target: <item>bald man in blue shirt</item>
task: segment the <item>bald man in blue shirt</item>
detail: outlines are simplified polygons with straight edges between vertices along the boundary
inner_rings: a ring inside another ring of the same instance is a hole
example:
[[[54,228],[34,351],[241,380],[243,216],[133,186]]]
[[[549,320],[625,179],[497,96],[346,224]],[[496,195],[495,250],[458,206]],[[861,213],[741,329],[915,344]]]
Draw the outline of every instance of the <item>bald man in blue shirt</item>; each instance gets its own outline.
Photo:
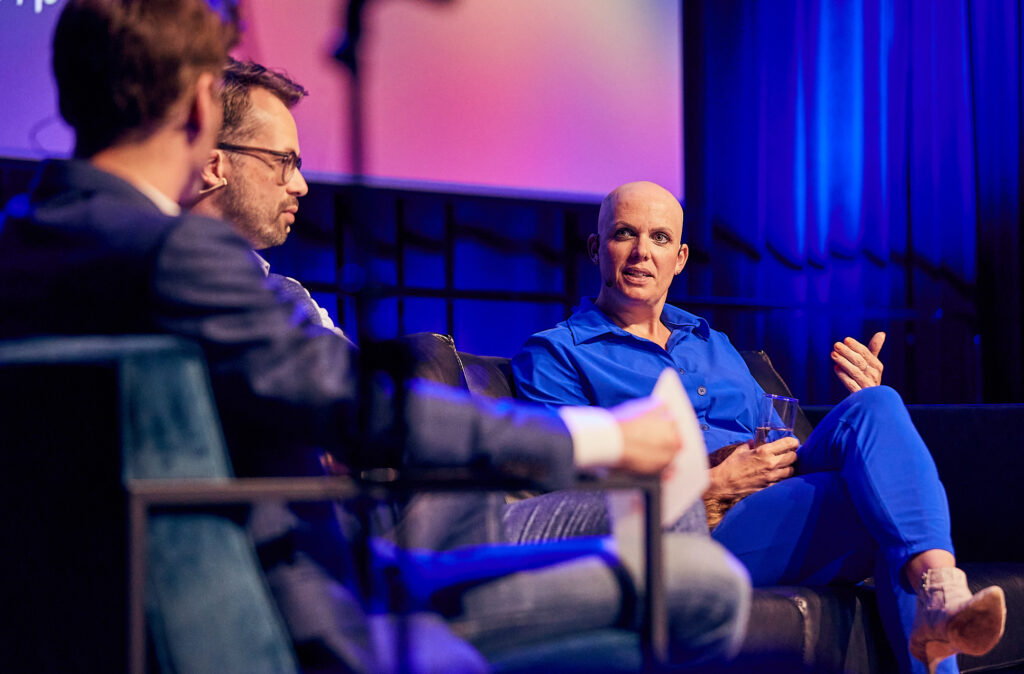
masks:
[[[955,652],[982,654],[995,646],[1002,634],[1006,611],[1002,589],[992,586],[972,596],[963,573],[955,565],[946,497],[934,464],[896,391],[880,385],[882,366],[877,357],[885,334],[877,333],[866,347],[851,339],[835,344],[832,357],[837,374],[852,394],[831,411],[800,448],[795,437],[755,445],[756,411],[764,393],[727,337],[703,319],[666,303],[669,286],[686,265],[689,248],[682,241],[683,210],[673,195],[656,184],[642,181],[625,184],[609,194],[601,204],[597,231],[588,238],[588,251],[604,282],[596,299],[584,298],[569,319],[530,338],[512,363],[519,396],[546,405],[608,405],[650,390],[664,368],[676,369],[695,409],[709,451],[731,446],[732,452],[713,468],[705,498],[731,506],[712,535],[746,565],[756,585],[854,583],[874,574],[883,623],[902,671],[956,671]]]

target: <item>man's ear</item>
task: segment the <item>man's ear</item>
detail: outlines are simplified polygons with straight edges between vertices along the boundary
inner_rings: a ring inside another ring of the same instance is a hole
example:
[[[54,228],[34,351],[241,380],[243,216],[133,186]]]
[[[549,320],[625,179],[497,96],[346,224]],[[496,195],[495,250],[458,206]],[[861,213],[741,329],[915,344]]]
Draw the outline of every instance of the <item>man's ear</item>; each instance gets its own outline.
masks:
[[[599,260],[599,238],[596,233],[592,233],[588,236],[586,244],[588,256],[594,264],[598,264]]]
[[[227,160],[224,152],[218,149],[210,150],[209,155],[201,171],[201,178],[204,190],[213,189],[227,185]]]

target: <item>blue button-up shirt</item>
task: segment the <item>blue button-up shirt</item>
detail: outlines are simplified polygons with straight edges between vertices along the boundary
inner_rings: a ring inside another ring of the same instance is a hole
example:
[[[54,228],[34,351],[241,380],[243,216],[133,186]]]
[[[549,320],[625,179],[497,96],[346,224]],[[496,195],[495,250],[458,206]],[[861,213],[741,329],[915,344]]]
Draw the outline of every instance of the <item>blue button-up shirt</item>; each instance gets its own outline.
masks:
[[[763,390],[750,373],[742,357],[724,334],[710,328],[706,320],[670,305],[664,305],[661,320],[671,333],[665,349],[650,341],[627,332],[615,324],[588,298],[584,298],[571,316],[553,328],[533,335],[511,362],[519,397],[549,406],[578,405],[613,406],[628,400],[649,395],[662,371],[668,367],[676,369],[693,405],[709,451],[753,438],[756,412]]]

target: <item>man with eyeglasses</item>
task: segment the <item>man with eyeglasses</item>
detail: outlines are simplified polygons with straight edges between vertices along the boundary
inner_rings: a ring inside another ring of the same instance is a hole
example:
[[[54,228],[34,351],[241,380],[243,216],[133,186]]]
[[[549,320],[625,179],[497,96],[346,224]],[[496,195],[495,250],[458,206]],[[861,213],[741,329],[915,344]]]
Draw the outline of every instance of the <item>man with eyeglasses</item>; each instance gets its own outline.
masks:
[[[275,292],[302,309],[313,323],[340,333],[327,312],[314,301],[307,290],[297,280],[270,272],[270,264],[256,252],[284,243],[295,220],[299,199],[309,191],[301,172],[301,157],[295,122],[290,110],[308,93],[303,87],[285,76],[255,63],[231,60],[225,69],[221,98],[224,110],[224,119],[216,147],[210,154],[201,174],[203,186],[191,211],[229,222],[252,246],[254,256]]]

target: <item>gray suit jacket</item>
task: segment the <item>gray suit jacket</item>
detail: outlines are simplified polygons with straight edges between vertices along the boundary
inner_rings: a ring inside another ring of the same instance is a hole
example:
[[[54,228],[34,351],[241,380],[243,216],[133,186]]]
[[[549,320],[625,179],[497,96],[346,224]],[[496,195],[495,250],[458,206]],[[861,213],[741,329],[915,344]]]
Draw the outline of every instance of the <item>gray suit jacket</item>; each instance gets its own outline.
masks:
[[[536,479],[553,489],[568,483],[573,476],[572,443],[559,417],[539,408],[474,400],[462,391],[424,384],[410,394],[405,413],[406,442],[397,443],[395,401],[385,390],[359,396],[356,378],[358,354],[348,341],[312,322],[309,316],[275,293],[254,260],[247,243],[223,222],[191,215],[168,217],[129,183],[80,161],[44,163],[29,194],[12,199],[0,219],[0,339],[38,335],[170,333],[195,340],[205,352],[236,473],[243,475],[302,475],[322,472],[317,447],[332,449],[349,462],[365,465],[478,466]],[[346,543],[329,506],[286,509],[280,506],[256,509],[250,523],[272,587],[305,662],[314,666],[342,662],[355,669],[373,668],[364,661],[366,633],[358,604],[344,588],[355,588]],[[97,522],[97,528],[121,527],[121,523]]]
[[[205,350],[228,439],[255,442],[267,456],[249,456],[252,445],[232,444],[238,471],[246,474],[308,472],[309,465],[282,449],[316,444],[348,454],[363,414],[372,441],[388,447],[395,418],[391,396],[380,392],[370,401],[356,399],[357,354],[350,343],[320,329],[294,305],[270,289],[245,242],[225,223],[197,216],[167,217],[131,185],[84,162],[45,162],[30,194],[12,199],[0,224],[0,338],[47,334],[113,334],[165,332],[195,339]],[[408,436],[403,455],[358,456],[359,461],[381,464],[479,465],[533,477],[553,488],[567,484],[573,475],[571,441],[559,417],[533,407],[495,404],[470,398],[464,391],[424,385],[411,394],[407,411]]]

